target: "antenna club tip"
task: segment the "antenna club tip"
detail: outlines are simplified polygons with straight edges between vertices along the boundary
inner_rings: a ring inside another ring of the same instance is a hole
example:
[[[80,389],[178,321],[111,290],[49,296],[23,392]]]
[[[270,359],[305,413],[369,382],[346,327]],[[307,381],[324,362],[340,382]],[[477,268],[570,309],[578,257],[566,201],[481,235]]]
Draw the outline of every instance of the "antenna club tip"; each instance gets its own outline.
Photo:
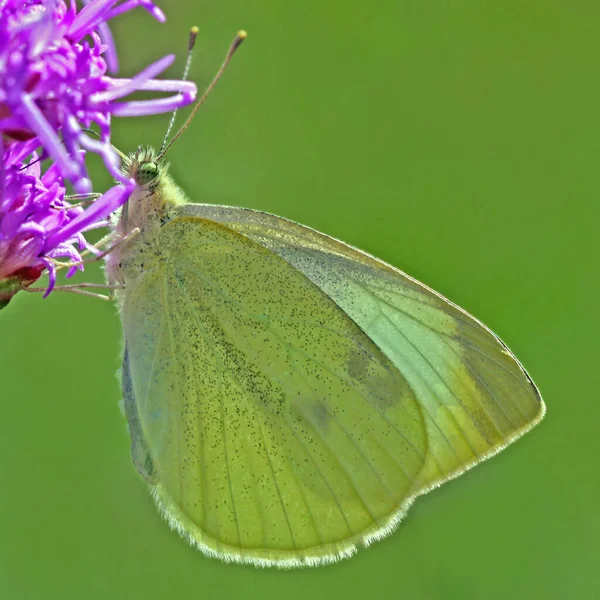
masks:
[[[195,42],[199,32],[199,28],[197,26],[193,26],[190,30],[188,45],[188,54],[191,52],[195,44]],[[188,60],[189,62],[189,57]]]
[[[248,33],[244,30],[238,31],[234,40],[230,48],[228,55],[228,61],[232,57],[235,52],[246,38]]]

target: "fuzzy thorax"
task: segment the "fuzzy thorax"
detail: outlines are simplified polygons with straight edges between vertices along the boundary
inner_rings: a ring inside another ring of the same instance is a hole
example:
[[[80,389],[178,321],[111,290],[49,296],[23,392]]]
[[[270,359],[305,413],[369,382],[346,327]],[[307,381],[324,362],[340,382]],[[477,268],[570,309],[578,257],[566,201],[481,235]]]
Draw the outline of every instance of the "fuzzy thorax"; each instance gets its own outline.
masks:
[[[124,173],[135,181],[136,185],[129,199],[114,219],[113,231],[116,235],[114,240],[118,246],[107,256],[106,269],[108,282],[125,284],[127,280],[142,272],[159,250],[156,245],[161,227],[171,219],[177,207],[186,202],[185,195],[168,174],[168,164],[159,159],[153,148],[140,148],[128,157],[123,166]],[[131,235],[137,227],[140,232]]]

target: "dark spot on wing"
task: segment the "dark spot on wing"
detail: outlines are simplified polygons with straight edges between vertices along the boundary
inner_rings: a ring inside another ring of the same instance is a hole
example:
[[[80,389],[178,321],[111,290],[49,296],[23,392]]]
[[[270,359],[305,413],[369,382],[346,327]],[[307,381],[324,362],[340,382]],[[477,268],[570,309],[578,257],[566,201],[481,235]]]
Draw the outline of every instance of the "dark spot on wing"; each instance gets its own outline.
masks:
[[[400,374],[391,363],[388,364],[387,360],[377,360],[361,345],[357,344],[350,348],[347,364],[348,373],[353,380],[362,387],[366,388],[370,397],[379,404],[381,408],[386,409],[397,404],[405,393],[405,383]]]
[[[315,424],[324,432],[328,431],[329,422],[331,418],[330,414],[322,403],[317,403],[313,405],[312,410]]]
[[[364,350],[353,345],[350,349],[348,360],[348,372],[351,377],[356,380],[361,380],[365,375],[368,365],[368,356]]]

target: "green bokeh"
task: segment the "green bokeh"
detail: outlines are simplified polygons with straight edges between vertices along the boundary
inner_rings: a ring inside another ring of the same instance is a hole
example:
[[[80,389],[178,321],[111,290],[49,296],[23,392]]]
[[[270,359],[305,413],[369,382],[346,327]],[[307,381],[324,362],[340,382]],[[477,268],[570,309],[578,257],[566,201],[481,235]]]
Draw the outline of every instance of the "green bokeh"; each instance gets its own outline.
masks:
[[[173,174],[192,200],[253,207],[289,217],[356,245],[415,275],[479,317],[507,341],[541,387],[549,412],[540,427],[494,459],[418,501],[395,534],[352,559],[330,567],[289,572],[225,565],[193,551],[163,523],[131,463],[125,423],[118,409],[119,323],[113,305],[57,292],[46,300],[22,293],[0,315],[1,412],[0,427],[0,600],[216,598],[272,599],[363,598],[600,598],[600,478],[598,474],[598,380],[597,255],[600,141],[600,3],[590,0],[381,0],[377,2],[241,0],[162,1],[170,21],[160,26],[140,9],[113,24],[125,77],[170,51],[180,54],[168,77],[180,74],[189,25],[199,24],[201,31],[191,76],[202,88],[209,80],[237,29],[246,28],[250,35],[224,79],[170,155]],[[125,152],[140,144],[160,145],[167,117],[115,121],[114,141]],[[84,280],[101,280],[100,270],[89,268]],[[98,169],[98,188],[111,183]]]

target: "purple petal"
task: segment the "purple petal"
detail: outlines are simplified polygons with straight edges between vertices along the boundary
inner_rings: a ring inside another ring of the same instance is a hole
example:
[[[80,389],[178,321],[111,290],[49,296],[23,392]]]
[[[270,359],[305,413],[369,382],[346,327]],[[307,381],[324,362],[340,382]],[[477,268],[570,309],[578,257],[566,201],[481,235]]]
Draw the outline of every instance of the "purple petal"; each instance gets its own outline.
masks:
[[[42,226],[37,223],[33,222],[28,222],[20,225],[15,235],[26,234],[34,234],[32,235],[38,234],[42,236],[47,232]]]
[[[44,258],[40,259],[46,267],[48,274],[49,281],[48,286],[43,296],[44,299],[49,295],[55,286],[56,282],[56,270],[54,264],[51,260]]]
[[[128,1],[111,10],[106,17],[107,20],[111,19],[118,15],[137,7],[137,6],[141,6],[145,9],[155,18],[160,22],[166,22],[166,17],[161,9],[148,0],[128,0]]]
[[[190,102],[194,100],[197,94],[197,88],[195,83],[189,81],[175,80],[160,80],[150,79],[137,86],[136,91],[148,91],[175,92],[180,93],[186,97]],[[126,82],[132,81],[129,79],[116,79],[113,81]]]
[[[12,116],[0,119],[0,130],[3,131],[12,130],[10,129],[16,130],[23,129],[23,120],[13,114]],[[6,94],[0,90],[0,102],[2,103],[6,102]]]
[[[107,23],[100,23],[98,27],[103,43],[107,45],[106,54],[106,61],[110,72],[115,73],[119,70],[119,65],[118,58],[112,34]]]
[[[45,250],[47,251],[68,239],[79,231],[95,221],[104,218],[121,206],[128,198],[136,185],[131,179],[126,186],[118,185],[110,189],[79,216],[77,217],[58,232],[51,236],[46,243]]]
[[[102,254],[102,250],[97,248],[86,240],[82,233],[78,233],[75,237],[78,245],[80,249],[84,249],[92,253],[97,256]]]
[[[4,136],[0,135],[0,210],[3,206],[4,202],[4,186],[5,182],[4,151],[4,142],[3,137]]]
[[[113,37],[107,22],[100,22],[98,25],[98,30],[102,41],[106,46],[106,52],[105,56],[109,71],[114,73],[118,71],[119,64]],[[83,0],[84,5],[88,5],[93,0]]]
[[[109,143],[99,141],[91,138],[82,132],[79,138],[80,145],[87,150],[90,150],[100,155],[104,160],[105,165],[112,176],[116,179],[125,183],[127,180],[120,169],[121,165],[120,158]]]
[[[124,82],[105,91],[92,95],[91,100],[97,103],[113,100],[127,95],[142,88],[143,84],[157,75],[169,67],[175,61],[175,55],[167,55],[144,69],[137,75],[133,78],[128,80],[120,80]]]
[[[75,190],[79,193],[86,193],[91,191],[91,182],[86,178],[80,175],[77,168],[74,168],[74,161],[69,157],[53,129],[33,100],[29,95],[25,94],[21,98],[21,110],[23,117],[31,129],[35,131],[40,141],[44,146],[48,153],[59,165],[64,176],[72,180]]]
[[[11,162],[15,163],[23,161],[27,156],[33,153],[40,147],[40,141],[34,138],[34,139],[22,143],[16,144],[12,144],[8,149],[11,153]]]
[[[139,90],[162,91],[176,91],[181,93],[170,97],[147,100],[120,102],[115,102],[111,103],[111,111],[113,115],[122,117],[129,116],[142,116],[170,112],[177,108],[188,105],[195,100],[197,92],[196,85],[190,82],[167,80],[163,81],[151,80],[138,88]]]
[[[52,258],[61,257],[67,257],[73,261],[78,263],[82,262],[82,258],[79,252],[74,248],[73,244],[75,240],[69,240],[69,242],[56,246],[51,252],[47,253],[47,256]],[[83,270],[83,264],[75,266],[78,269]]]
[[[148,115],[159,114],[167,112],[171,112],[176,108],[186,105],[187,103],[183,101],[183,96],[178,95],[173,97],[142,101],[133,101],[113,104],[111,108],[113,115],[121,117],[148,116]]]
[[[105,13],[119,0],[97,0],[83,7],[72,23],[67,33],[73,40],[77,41],[88,33],[100,22],[105,19]]]

